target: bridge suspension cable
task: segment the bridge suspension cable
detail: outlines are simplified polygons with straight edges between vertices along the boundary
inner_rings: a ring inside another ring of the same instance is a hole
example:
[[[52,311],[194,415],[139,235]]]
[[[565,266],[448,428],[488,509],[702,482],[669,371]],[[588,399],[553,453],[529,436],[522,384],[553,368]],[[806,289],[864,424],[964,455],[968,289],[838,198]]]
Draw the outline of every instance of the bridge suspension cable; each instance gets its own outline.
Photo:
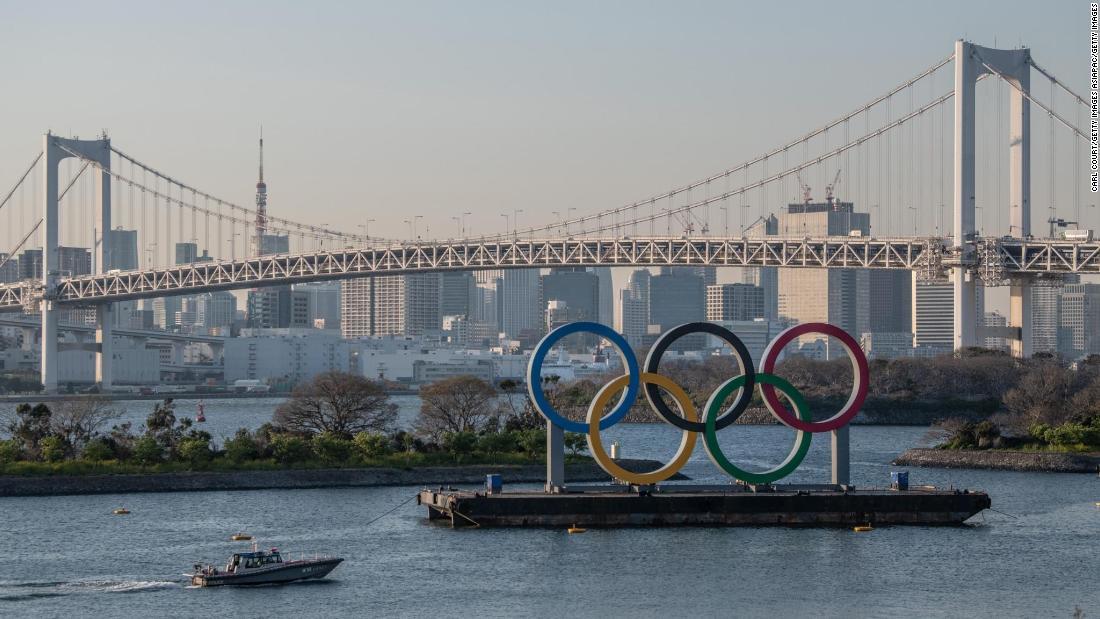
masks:
[[[1036,105],[1045,111],[1052,117],[1056,119],[1068,128],[1082,137],[1087,138],[1086,134],[1065,119],[1052,109],[1036,99],[1022,89],[1011,80],[984,61],[975,51],[975,55],[983,66],[989,71],[1008,84],[1032,103]]]
[[[33,160],[21,177],[13,186],[9,192],[5,196],[3,200],[0,200],[0,210],[4,207],[10,199],[21,186],[24,181],[32,172],[42,156],[42,152],[40,152]]]
[[[573,225],[597,221],[597,230],[609,229],[598,222],[604,218],[635,210],[647,205],[652,205],[659,201],[670,200],[674,197],[748,169],[756,164],[765,163],[771,158],[785,153],[795,146],[808,143],[811,139],[824,135],[831,129],[842,125],[860,114],[866,113],[895,95],[928,77],[953,60],[955,54],[951,54],[882,95],[871,100],[850,113],[837,118],[795,140],[719,173],[634,203],[620,207],[540,226],[517,230],[513,230],[511,234],[490,235],[483,238],[502,238],[507,236],[551,231],[560,227],[566,229]],[[624,223],[629,224],[653,220],[651,216],[631,220]],[[685,208],[679,207],[673,212],[683,212]],[[706,201],[707,205],[714,201]]]
[[[888,123],[869,133],[798,165],[765,176],[758,181],[747,184],[739,188],[673,208],[665,209],[655,214],[644,215],[631,219],[631,224],[645,223],[665,217],[669,218],[741,194],[797,174],[806,169],[824,162],[872,140],[942,104],[954,96],[954,91],[949,91],[931,102],[906,114]],[[616,225],[598,224],[596,228],[585,230],[585,233],[597,233],[619,227]],[[601,218],[609,213],[605,212],[595,216]],[[546,227],[533,229],[532,231],[546,230]]]
[[[199,196],[238,211],[254,220],[256,211],[229,201],[218,198],[164,173],[142,162],[119,150],[112,145],[111,149],[116,155],[171,184],[192,192],[193,196]],[[387,242],[387,239],[366,236],[333,230],[319,226],[297,222],[283,218],[267,215],[267,223],[277,223],[282,225],[277,229],[296,232],[305,231],[312,233],[312,238],[328,238],[350,240],[369,243],[373,241]],[[179,200],[173,200],[179,203],[184,204]]]
[[[1052,74],[1044,69],[1034,62],[1034,59],[1029,58],[1030,65],[1048,79],[1072,97],[1079,103],[1089,108],[1089,103],[1083,98],[1059,80]]]

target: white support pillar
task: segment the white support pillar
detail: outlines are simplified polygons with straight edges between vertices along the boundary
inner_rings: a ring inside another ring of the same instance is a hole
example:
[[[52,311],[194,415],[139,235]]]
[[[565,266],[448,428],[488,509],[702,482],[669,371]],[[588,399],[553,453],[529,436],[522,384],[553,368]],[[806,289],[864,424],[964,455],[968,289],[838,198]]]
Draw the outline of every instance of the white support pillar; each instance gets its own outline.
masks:
[[[564,449],[564,430],[559,426],[547,420],[546,465],[547,474],[545,492],[552,492],[564,486],[564,462],[565,456]]]
[[[114,268],[114,259],[112,255],[111,232],[112,225],[111,212],[111,160],[110,139],[104,138],[92,146],[90,155],[94,155],[101,168],[93,171],[95,180],[96,216],[98,244],[93,250],[96,260],[96,273],[103,274]],[[114,304],[107,303],[97,307],[95,378],[102,392],[110,391],[113,382],[112,329],[114,322]]]
[[[113,355],[113,348],[112,333],[114,321],[113,312],[113,304],[103,304],[96,307],[97,327],[95,334],[96,347],[95,380],[99,385],[101,392],[106,392],[111,390],[113,383],[113,373],[112,369]]]
[[[76,156],[98,163],[102,169],[94,168],[92,172],[96,180],[95,198],[96,242],[93,248],[97,272],[102,273],[109,269],[111,262],[109,238],[111,194],[110,159],[110,141],[105,137],[94,140],[69,139],[47,134],[43,138],[44,172],[43,176],[42,277],[44,298],[40,306],[42,320],[40,377],[46,393],[56,392],[58,384],[58,343],[56,289],[60,276],[58,190],[58,163],[64,158]],[[99,367],[110,363],[109,356],[104,361],[102,349],[97,355],[97,377]],[[101,337],[105,340],[108,354],[110,349],[108,325],[107,337],[97,330],[97,340]]]
[[[1032,356],[1033,352],[1032,294],[1030,282],[1022,279],[1013,279],[1010,288],[1010,300],[1008,322],[1009,327],[1020,327],[1020,339],[1009,339],[1011,356],[1025,358]]]
[[[972,259],[975,251],[971,241],[977,234],[975,223],[975,83],[982,74],[997,73],[1015,85],[1010,98],[1009,154],[1010,168],[1009,183],[1010,235],[1024,237],[1030,234],[1030,118],[1029,103],[1023,94],[1029,91],[1031,62],[1029,49],[992,49],[959,40],[955,44],[954,141],[954,224],[955,246],[961,249],[964,259]],[[954,348],[976,345],[979,314],[975,304],[976,287],[974,272],[966,267],[957,267],[952,272],[955,295],[954,318]],[[1009,326],[1021,328],[1024,340],[1013,346],[1014,353],[1024,354],[1024,350],[1030,351],[1031,324],[1029,282],[1013,282],[1013,306],[1018,308],[1010,313]],[[1006,205],[985,204],[987,214]]]
[[[45,295],[40,307],[42,324],[41,339],[40,380],[46,393],[56,393],[58,386],[58,314],[55,304],[52,300],[60,267],[58,245],[59,224],[58,217],[58,162],[67,156],[56,144],[53,136],[48,134],[43,137],[44,172],[43,176],[42,279]]]
[[[974,251],[971,242],[976,234],[975,225],[975,83],[978,74],[970,43],[958,39],[955,46],[954,143],[954,180],[953,191],[954,213],[954,242],[956,247],[963,249],[964,256],[972,256]],[[955,349],[976,345],[977,316],[975,310],[975,284],[972,272],[965,267],[953,268],[951,276],[954,290],[953,332]]]
[[[831,431],[831,483],[835,485],[850,485],[850,425],[846,424],[839,429]]]

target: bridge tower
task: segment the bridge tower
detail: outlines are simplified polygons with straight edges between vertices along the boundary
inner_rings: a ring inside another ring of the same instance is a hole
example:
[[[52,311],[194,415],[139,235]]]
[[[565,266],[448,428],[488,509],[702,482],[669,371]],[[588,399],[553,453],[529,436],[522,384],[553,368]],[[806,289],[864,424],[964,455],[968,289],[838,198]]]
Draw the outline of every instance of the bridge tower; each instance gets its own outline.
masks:
[[[975,219],[975,83],[983,74],[996,73],[1015,84],[1010,100],[1009,157],[1010,235],[1023,238],[1030,234],[1030,115],[1029,102],[1023,93],[1029,93],[1031,57],[1028,48],[1002,50],[983,47],[959,39],[955,44],[954,133],[954,245],[963,252],[964,266],[953,269],[954,299],[954,348],[977,345],[979,317],[976,308],[976,272],[964,264],[972,261],[976,250],[972,241],[976,238]],[[1012,341],[1012,351],[1015,356],[1031,356],[1031,280],[1020,278],[1011,282],[1009,326],[1019,329],[1020,337]]]
[[[111,225],[111,208],[110,141],[105,134],[97,140],[66,139],[47,133],[43,138],[43,219],[42,236],[43,258],[42,268],[43,296],[40,306],[42,324],[40,377],[46,393],[56,392],[58,387],[58,308],[56,303],[60,270],[59,248],[58,167],[61,160],[70,157],[80,157],[96,163],[99,168],[89,171],[95,179],[94,198],[95,221],[97,242],[93,248],[97,273],[104,273],[112,268],[111,246],[107,239]],[[105,390],[111,386],[111,353],[112,303],[96,305],[97,317],[96,346],[96,379]]]

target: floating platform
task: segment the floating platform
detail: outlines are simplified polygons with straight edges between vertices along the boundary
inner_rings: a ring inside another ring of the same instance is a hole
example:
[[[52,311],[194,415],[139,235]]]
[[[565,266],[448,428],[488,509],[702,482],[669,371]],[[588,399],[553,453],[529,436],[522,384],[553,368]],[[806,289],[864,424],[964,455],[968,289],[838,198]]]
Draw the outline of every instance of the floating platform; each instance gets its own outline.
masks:
[[[425,489],[418,494],[418,504],[426,506],[431,520],[448,520],[453,527],[543,527],[732,526],[850,527],[860,525],[956,526],[992,505],[990,497],[984,492],[926,487],[906,490],[878,489],[858,489],[848,486],[677,486],[660,487],[594,486],[552,493],[529,491],[494,493],[480,491],[448,489]]]

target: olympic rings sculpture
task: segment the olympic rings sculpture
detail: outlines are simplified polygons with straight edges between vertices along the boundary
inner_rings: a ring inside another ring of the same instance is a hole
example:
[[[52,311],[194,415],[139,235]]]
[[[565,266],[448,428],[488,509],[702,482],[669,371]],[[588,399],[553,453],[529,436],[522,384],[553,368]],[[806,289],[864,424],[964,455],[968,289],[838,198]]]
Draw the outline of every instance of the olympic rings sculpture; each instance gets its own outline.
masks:
[[[735,479],[757,484],[773,483],[797,469],[808,452],[813,434],[841,429],[857,414],[867,395],[869,376],[867,359],[858,343],[841,328],[825,323],[803,323],[784,330],[764,350],[759,373],[755,372],[752,358],[746,346],[732,331],[713,323],[697,322],[684,324],[667,331],[656,340],[641,367],[626,339],[608,326],[592,322],[573,322],[552,330],[535,346],[527,370],[528,394],[535,408],[547,421],[568,431],[586,434],[590,453],[603,470],[616,479],[639,485],[654,484],[672,477],[687,463],[701,433],[707,455],[717,467]],[[570,420],[554,409],[544,391],[541,376],[546,356],[555,345],[566,336],[582,332],[596,335],[609,341],[617,348],[626,372],[602,387],[590,403],[585,422]],[[847,403],[833,417],[814,422],[804,398],[789,382],[774,374],[777,358],[785,346],[797,338],[811,333],[835,338],[845,349],[853,367],[853,387]],[[603,447],[600,433],[625,418],[640,393],[663,421],[684,431],[680,446],[671,460],[655,471],[638,473],[624,469],[608,456]],[[676,340],[695,332],[717,336],[732,348],[740,374],[721,383],[709,397],[701,416],[683,388],[658,372],[662,356]],[[755,386],[759,386],[764,405],[779,422],[796,431],[792,449],[780,464],[761,472],[747,471],[730,461],[719,446],[716,432],[734,423],[750,404]],[[610,412],[600,417],[613,398],[620,391],[621,396]],[[723,411],[722,404],[736,392],[733,403]],[[794,413],[782,404],[777,391],[788,401]],[[675,409],[665,400],[665,394],[671,396]]]

